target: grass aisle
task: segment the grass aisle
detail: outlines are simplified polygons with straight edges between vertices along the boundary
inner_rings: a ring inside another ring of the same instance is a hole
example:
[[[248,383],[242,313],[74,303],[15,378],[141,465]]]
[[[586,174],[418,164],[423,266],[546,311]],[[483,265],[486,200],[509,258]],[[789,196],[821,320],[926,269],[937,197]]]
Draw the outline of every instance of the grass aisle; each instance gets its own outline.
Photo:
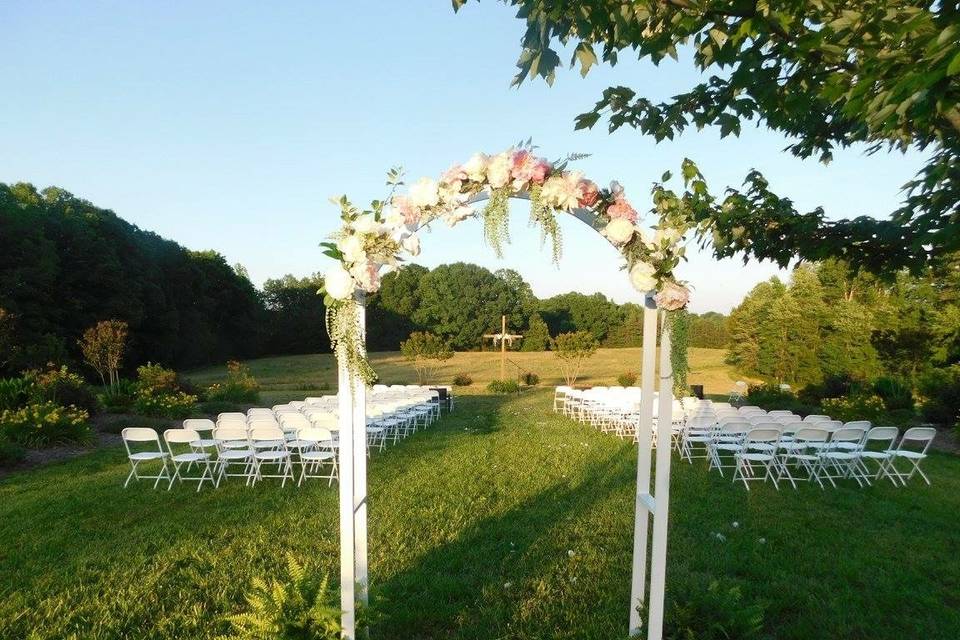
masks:
[[[375,638],[623,638],[629,585],[635,448],[551,414],[547,391],[507,398],[465,397],[442,423],[373,458],[370,481],[370,556],[374,595],[384,602],[387,616],[375,630]],[[269,576],[283,566],[285,551],[336,575],[338,557],[336,491],[317,481],[299,489],[266,482],[250,490],[236,481],[198,495],[185,488],[155,492],[146,484],[120,489],[127,469],[121,451],[115,449],[0,480],[0,638],[75,638],[210,638],[227,631],[222,616],[237,610],[253,576]],[[784,490],[761,486],[749,493],[696,465],[674,465],[668,591],[683,601],[700,597],[713,578],[742,588],[744,604],[764,603],[766,635],[773,638],[956,638],[960,623],[960,536],[956,535],[960,505],[960,460],[939,454],[928,461],[933,488],[918,483],[905,490],[892,487]]]

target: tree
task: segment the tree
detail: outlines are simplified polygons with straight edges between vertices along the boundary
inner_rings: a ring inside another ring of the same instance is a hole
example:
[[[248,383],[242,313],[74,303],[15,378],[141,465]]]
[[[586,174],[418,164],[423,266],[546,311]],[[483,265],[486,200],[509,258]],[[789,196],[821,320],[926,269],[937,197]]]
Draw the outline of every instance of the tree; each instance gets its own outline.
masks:
[[[5,369],[15,356],[16,343],[15,338],[16,318],[4,308],[0,307],[0,370]]]
[[[529,317],[528,327],[524,333],[521,350],[525,352],[536,352],[545,351],[549,348],[551,338],[548,327],[539,313],[535,313]]]
[[[263,284],[263,298],[267,309],[268,323],[265,332],[265,344],[267,352],[273,354],[306,354],[329,351],[330,343],[325,327],[326,309],[322,297],[316,293],[322,286],[322,278],[319,273],[299,278],[288,274],[278,279],[268,279]]]
[[[719,126],[721,136],[738,135],[744,121],[755,120],[791,139],[788,148],[795,156],[830,161],[834,149],[861,143],[870,151],[920,149],[931,153],[916,179],[907,183],[905,200],[888,221],[865,217],[829,221],[820,207],[808,213],[798,213],[789,199],[777,196],[759,171],[747,173],[744,192],[732,191],[721,205],[704,208],[701,220],[710,217],[716,255],[727,256],[737,253],[786,263],[793,255],[811,261],[843,256],[854,266],[889,272],[907,266],[917,269],[942,254],[960,249],[960,82],[960,14],[956,3],[907,0],[858,0],[818,3],[771,0],[761,3],[739,0],[589,0],[563,4],[548,0],[509,0],[527,24],[515,84],[535,75],[552,82],[560,62],[555,43],[573,49],[572,65],[578,62],[583,76],[601,59],[613,67],[624,51],[657,64],[687,48],[697,70],[710,77],[666,101],[656,101],[624,86],[608,87],[592,110],[577,117],[577,128],[591,127],[606,116],[611,131],[630,126],[659,141],[672,138],[689,127]],[[453,0],[455,10],[467,0]]]
[[[504,280],[482,267],[465,263],[455,263],[438,267],[421,277],[418,292],[420,303],[411,316],[412,321],[422,327],[426,327],[450,342],[453,348],[462,350],[473,349],[481,345],[482,335],[492,328],[500,328],[501,315],[519,318],[523,317],[522,303]]]
[[[586,360],[594,355],[599,347],[599,342],[592,334],[586,331],[578,331],[559,334],[552,341],[552,347],[554,354],[560,362],[560,369],[568,387],[574,385],[580,373],[583,364]]]
[[[427,381],[434,378],[441,364],[453,357],[454,353],[443,339],[435,334],[427,332],[413,332],[408,339],[401,343],[400,348],[403,357],[413,365],[416,371],[419,384],[423,384]]]
[[[111,389],[115,388],[119,380],[118,371],[122,361],[128,333],[127,323],[113,319],[99,322],[85,331],[79,343],[84,359],[99,375],[104,385],[109,384]]]
[[[623,322],[623,313],[620,307],[600,293],[589,295],[575,292],[571,292],[552,297],[541,302],[540,311],[548,325],[552,334],[576,331],[588,331],[599,341],[605,340],[613,329]]]

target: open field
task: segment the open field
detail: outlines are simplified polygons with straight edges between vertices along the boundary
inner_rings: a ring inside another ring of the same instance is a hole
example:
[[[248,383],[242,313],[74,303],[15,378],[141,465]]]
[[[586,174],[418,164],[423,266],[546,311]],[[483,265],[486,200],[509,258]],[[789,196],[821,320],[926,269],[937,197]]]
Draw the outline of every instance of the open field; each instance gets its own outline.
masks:
[[[330,353],[257,359],[248,361],[254,375],[262,385],[264,405],[329,392],[336,388],[336,362]],[[738,377],[724,361],[725,351],[717,349],[691,348],[689,352],[690,368],[689,383],[703,384],[707,394],[726,394]],[[639,374],[641,349],[637,348],[601,349],[586,362],[578,384],[594,385],[613,384],[618,375],[630,371]],[[442,366],[433,382],[448,384],[458,372],[468,373],[473,379],[472,392],[482,391],[490,381],[499,377],[500,352],[459,352]],[[508,364],[507,377],[515,378],[520,369],[540,375],[542,386],[553,386],[564,383],[555,356],[551,352],[508,352],[507,357],[521,368]],[[371,361],[385,383],[416,383],[415,370],[396,352],[371,353]],[[186,374],[192,382],[207,385],[225,376],[225,367],[213,367]],[[457,392],[471,392],[469,387]]]
[[[634,497],[635,447],[551,413],[547,390],[507,397],[463,396],[454,414],[372,459],[370,470],[370,551],[372,592],[385,614],[370,638],[555,639],[613,639],[625,637]],[[212,638],[229,630],[222,617],[241,608],[252,576],[274,576],[288,553],[335,577],[338,558],[336,489],[316,481],[299,488],[266,482],[249,489],[236,480],[196,495],[191,486],[156,492],[145,483],[121,489],[127,468],[121,448],[108,448],[77,459],[7,476],[0,485],[0,638],[70,639],[157,638]],[[674,462],[667,582],[669,600],[683,604],[698,600],[700,615],[722,615],[722,606],[703,597],[711,580],[743,590],[737,607],[764,606],[763,637],[790,640],[829,638],[954,640],[960,627],[960,535],[960,458],[936,452],[927,462],[933,486],[915,483],[903,490],[886,483],[860,490],[854,483],[825,491],[812,486],[777,491],[767,484],[748,492],[698,465]]]

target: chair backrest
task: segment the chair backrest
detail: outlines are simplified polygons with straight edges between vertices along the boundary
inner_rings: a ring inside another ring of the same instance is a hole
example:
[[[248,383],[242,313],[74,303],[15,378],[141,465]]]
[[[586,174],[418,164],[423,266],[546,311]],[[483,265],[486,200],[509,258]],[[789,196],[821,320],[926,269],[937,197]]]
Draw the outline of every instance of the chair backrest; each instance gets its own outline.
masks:
[[[863,428],[857,427],[842,427],[832,432],[831,442],[858,442],[863,440],[866,432]]]
[[[218,426],[213,433],[214,439],[220,442],[248,442],[248,434],[246,428],[242,426]]]
[[[765,419],[764,421],[756,422],[751,422],[754,429],[764,429],[776,431],[778,434],[782,433],[782,426],[778,423],[769,419]]]
[[[773,416],[786,416],[793,415],[791,410],[772,410],[768,412],[768,415]]]
[[[311,423],[309,419],[305,415],[298,413],[284,413],[280,415],[280,423],[283,429],[293,430],[310,427]]]
[[[212,420],[206,419],[188,419],[183,421],[183,429],[192,429],[199,432],[211,431],[215,428],[215,424]]]
[[[913,427],[905,431],[897,448],[900,450],[911,447],[905,446],[911,443],[916,443],[915,446],[921,447],[920,452],[925,454],[934,439],[936,435],[936,429],[931,427]]]
[[[780,439],[781,431],[778,425],[772,426],[755,426],[747,431],[745,438],[745,442],[776,442]]]
[[[744,414],[744,418],[748,420],[751,424],[774,423],[780,423],[772,417],[762,414],[758,414],[748,413],[749,414]]]
[[[845,427],[853,427],[862,428],[869,431],[872,426],[872,422],[865,420],[859,420],[857,421],[849,421],[844,424]]]
[[[803,418],[803,422],[807,423],[828,421],[831,420],[829,416],[817,414],[811,414]]]
[[[124,428],[121,432],[121,437],[126,442],[155,442],[159,445],[160,441],[158,433],[153,428],[137,427]]]
[[[282,430],[277,426],[262,425],[253,427],[250,430],[250,440],[255,441],[280,441],[285,442],[285,438]]]
[[[712,428],[715,424],[715,418],[708,416],[694,416],[688,420],[688,427],[695,429],[701,429]]]
[[[746,405],[738,408],[741,413],[750,412],[764,412],[764,410],[758,406],[750,405]]]
[[[798,418],[794,417],[792,420],[786,421],[777,421],[781,426],[783,434],[795,434],[801,429],[807,426]]]
[[[167,429],[164,433],[164,439],[168,446],[172,444],[179,444],[195,442],[200,439],[199,434],[194,429],[184,428],[179,429]]]
[[[248,421],[248,428],[252,429],[253,427],[268,426],[279,427],[279,423],[272,415],[268,417],[257,416],[251,417]]]
[[[241,412],[226,412],[218,414],[218,422],[225,419],[240,419],[245,421],[247,416]]]
[[[873,427],[867,431],[865,438],[865,446],[869,446],[872,443],[887,443],[880,449],[885,451],[894,448],[899,432],[898,427]]]
[[[815,424],[818,426],[826,429],[829,431],[837,431],[843,427],[843,423],[838,420],[827,420],[825,421],[818,421],[811,424]]]
[[[338,417],[335,415],[326,413],[310,415],[310,420],[313,426],[331,429],[335,429],[339,427]]]
[[[794,440],[799,443],[808,442],[825,442],[829,440],[830,436],[830,432],[823,428],[810,426],[802,426],[794,432]]]

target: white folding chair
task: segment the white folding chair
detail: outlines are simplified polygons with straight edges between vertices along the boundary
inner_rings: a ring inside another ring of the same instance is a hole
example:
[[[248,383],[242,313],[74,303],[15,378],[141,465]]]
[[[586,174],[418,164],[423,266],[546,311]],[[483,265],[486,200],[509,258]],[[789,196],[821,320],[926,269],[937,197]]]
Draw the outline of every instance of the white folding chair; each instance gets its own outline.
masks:
[[[816,472],[819,465],[821,448],[829,441],[830,431],[814,426],[802,426],[802,423],[794,423],[800,425],[788,441],[780,440],[778,458],[778,473],[780,478],[786,477],[795,489],[798,478],[795,473],[801,470],[805,473],[807,481],[816,480],[823,489],[823,483],[817,476]]]
[[[216,485],[218,486],[224,477],[243,477],[247,485],[251,483],[254,461],[246,426],[229,426],[217,427],[214,431],[214,438],[217,442],[217,459],[216,463],[217,473]],[[243,471],[239,473],[230,473],[230,467],[241,466]]]
[[[141,427],[131,427],[122,430],[121,435],[131,466],[131,470],[123,486],[127,487],[131,479],[139,480],[144,479],[154,479],[154,489],[158,486],[160,479],[171,481],[171,477],[167,465],[169,453],[163,450],[158,434],[154,429]],[[139,468],[141,464],[148,463],[154,461],[160,461],[162,468],[155,476],[141,475]]]
[[[736,455],[743,451],[743,441],[746,434],[751,428],[751,424],[744,420],[727,422],[714,431],[708,444],[709,460],[708,471],[716,468],[722,477],[724,468],[736,469]],[[723,465],[723,458],[727,454],[730,458],[729,464]]]
[[[777,490],[779,489],[777,479],[777,452],[781,430],[777,424],[776,426],[754,427],[749,430],[744,437],[741,451],[735,454],[736,465],[733,478],[735,483],[739,475],[745,486],[749,490],[749,481],[770,479]],[[754,472],[754,465],[758,465],[764,472],[763,477],[757,477]]]
[[[858,427],[842,427],[832,432],[830,440],[820,454],[820,461],[817,471],[817,479],[827,479],[835,488],[837,480],[853,477],[857,481],[858,485],[863,486],[863,480],[855,473],[859,460],[865,434],[865,430]],[[822,423],[817,426],[825,428]]]
[[[856,470],[867,483],[871,485],[870,478],[879,479],[884,476],[888,477],[896,487],[897,480],[887,471],[886,466],[892,455],[891,451],[895,446],[899,431],[897,427],[873,427],[867,431]],[[876,472],[869,469],[869,461],[875,462],[877,466]]]
[[[173,467],[174,472],[167,489],[170,490],[175,480],[184,481],[198,481],[197,491],[199,492],[205,480],[209,480],[211,485],[215,485],[210,453],[202,450],[197,443],[200,439],[199,433],[192,429],[182,428],[184,429],[169,429],[164,432],[164,437]],[[202,470],[201,476],[185,476],[181,470],[182,465],[187,465],[187,471],[191,468],[193,464],[197,464]]]
[[[919,473],[926,483],[930,485],[929,479],[920,468],[920,464],[927,456],[927,452],[936,434],[936,429],[931,427],[914,427],[907,430],[903,435],[896,449],[891,451],[892,456],[887,463],[886,470],[890,475],[895,477],[904,487],[915,473]],[[896,466],[897,459],[905,459],[911,466],[908,473],[901,473]]]
[[[294,480],[292,469],[291,455],[287,445],[287,440],[279,426],[257,426],[250,429],[249,437],[253,454],[253,475],[251,485],[265,478],[275,478],[282,479],[281,487],[285,486],[286,479]],[[271,465],[276,465],[277,469],[275,474],[264,473],[265,468]]]
[[[183,429],[191,429],[197,432],[199,437],[194,445],[204,450],[211,449],[215,450],[216,444],[212,434],[216,426],[212,420],[206,419],[187,419],[183,421]]]
[[[305,478],[323,478],[328,479],[328,486],[332,485],[333,480],[338,480],[338,469],[337,454],[335,449],[331,432],[324,428],[309,427],[298,430],[296,440],[301,472],[298,487],[302,484]],[[328,474],[318,473],[328,464],[330,468]]]

